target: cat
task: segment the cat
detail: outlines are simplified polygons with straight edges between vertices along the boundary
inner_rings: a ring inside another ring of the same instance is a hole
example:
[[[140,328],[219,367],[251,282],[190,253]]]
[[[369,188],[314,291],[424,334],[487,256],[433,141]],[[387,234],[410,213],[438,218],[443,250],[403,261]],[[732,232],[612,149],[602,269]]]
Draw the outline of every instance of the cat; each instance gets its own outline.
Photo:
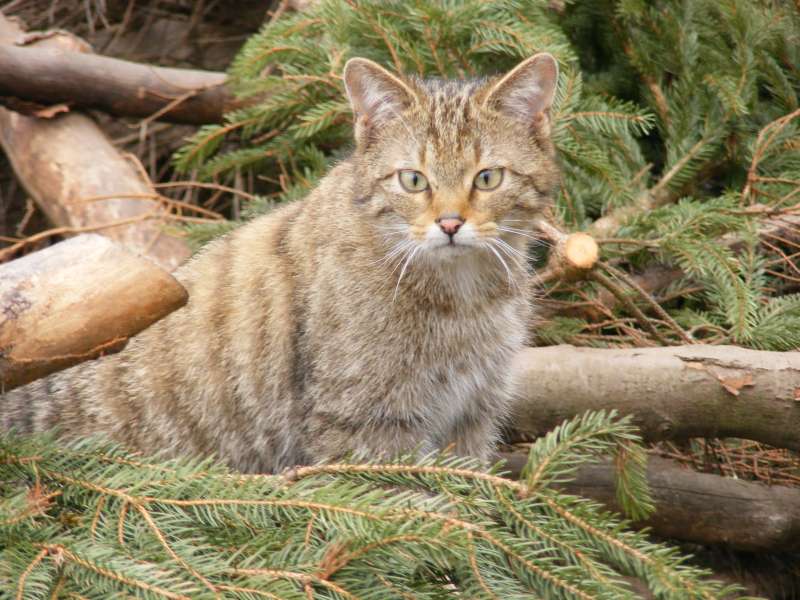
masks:
[[[7,393],[0,400],[1,425],[24,433],[57,428],[66,438],[102,433],[135,450],[173,455],[215,456],[242,472],[275,472],[298,465],[331,462],[350,456],[373,459],[450,447],[457,453],[487,461],[512,404],[511,360],[524,345],[530,314],[530,274],[526,257],[532,223],[548,203],[558,175],[550,132],[550,112],[558,76],[558,64],[550,54],[539,52],[500,78],[459,81],[401,78],[363,57],[348,60],[342,76],[355,117],[355,151],[331,170],[306,198],[280,207],[209,244],[175,274],[191,294],[188,304],[133,338],[121,353],[80,365]]]

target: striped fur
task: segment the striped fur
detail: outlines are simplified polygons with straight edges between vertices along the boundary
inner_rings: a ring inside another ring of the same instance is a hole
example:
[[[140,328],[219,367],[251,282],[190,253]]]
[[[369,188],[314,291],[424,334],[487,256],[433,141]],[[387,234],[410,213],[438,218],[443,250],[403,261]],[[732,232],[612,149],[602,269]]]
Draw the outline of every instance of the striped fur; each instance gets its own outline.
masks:
[[[219,457],[239,470],[265,472],[302,464],[334,460],[350,452],[369,458],[413,450],[427,451],[453,444],[457,452],[487,458],[508,409],[510,397],[509,363],[524,343],[529,313],[529,273],[523,258],[530,238],[497,228],[503,225],[525,233],[542,208],[557,176],[547,129],[549,101],[532,105],[528,120],[504,110],[503,97],[513,95],[515,112],[520,110],[520,89],[504,90],[510,79],[466,82],[398,80],[373,63],[361,60],[348,66],[344,77],[357,114],[355,153],[332,170],[305,200],[283,206],[210,244],[176,273],[191,295],[187,305],[138,335],[122,353],[78,366],[6,394],[0,402],[2,426],[28,432],[57,428],[69,438],[102,432],[136,450]],[[397,180],[397,169],[417,169],[427,176],[431,188],[415,195],[404,191]],[[443,245],[435,218],[455,212],[466,220],[453,245]],[[497,191],[481,192],[471,185],[477,171],[490,167],[504,167],[504,179]],[[551,63],[535,57],[517,68],[532,70],[546,91],[555,84]]]

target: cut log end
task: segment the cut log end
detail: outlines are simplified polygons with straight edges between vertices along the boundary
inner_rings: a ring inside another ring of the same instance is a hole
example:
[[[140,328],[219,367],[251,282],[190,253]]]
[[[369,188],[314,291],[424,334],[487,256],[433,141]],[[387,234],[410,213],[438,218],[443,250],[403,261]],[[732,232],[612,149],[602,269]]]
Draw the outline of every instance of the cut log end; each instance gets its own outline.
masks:
[[[571,267],[578,269],[585,270],[591,269],[596,263],[599,257],[599,248],[597,243],[591,235],[580,232],[569,234],[565,242],[564,253],[564,257]]]
[[[569,234],[563,232],[546,218],[541,218],[535,222],[535,228],[552,244],[552,251],[549,256],[547,268],[540,274],[539,279],[541,283],[557,279],[576,280],[585,278],[587,273],[594,268],[599,259],[599,247],[593,236],[584,232],[576,232]]]
[[[149,261],[98,235],[82,235],[0,266],[0,394],[48,374],[123,348],[127,339],[186,303],[189,296],[182,285],[168,273]]]

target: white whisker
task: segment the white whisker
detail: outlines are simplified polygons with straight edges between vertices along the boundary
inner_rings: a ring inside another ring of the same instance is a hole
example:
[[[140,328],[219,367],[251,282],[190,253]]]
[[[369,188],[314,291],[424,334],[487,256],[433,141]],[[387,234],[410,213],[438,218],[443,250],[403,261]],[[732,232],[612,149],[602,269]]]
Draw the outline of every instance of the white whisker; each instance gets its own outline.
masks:
[[[518,229],[509,227],[501,226],[497,226],[498,231],[506,232],[515,234],[530,238],[531,239],[537,241],[541,239],[533,235],[531,231],[525,231]]]
[[[391,260],[395,257],[402,254],[414,244],[411,240],[402,240],[393,246],[391,250],[382,258],[370,264],[373,265],[391,262]]]
[[[528,263],[528,257],[506,242],[498,238],[490,240],[498,243],[501,250],[505,250],[506,252],[511,251],[523,259],[523,264],[517,263],[520,268],[526,269],[536,282],[536,286],[540,287],[543,285],[539,273]]]
[[[523,268],[527,261],[527,256],[503,240],[495,238],[491,241],[497,244],[498,248],[504,252],[507,256],[513,260],[518,267]]]
[[[401,255],[397,261],[389,276],[391,277],[398,269],[402,265],[404,264],[404,259],[406,259],[412,251],[411,248],[413,245],[413,243],[408,244],[410,245],[405,246]]]
[[[394,292],[393,299],[393,304],[396,299],[400,284],[405,273],[407,268],[410,264],[416,254],[422,247],[421,245],[418,245],[408,256],[405,261],[401,270],[396,287]]]
[[[551,246],[550,241],[540,236],[532,235],[532,231],[525,231],[514,228],[501,226],[497,226],[498,231],[509,233],[522,236],[528,238],[532,241],[533,245],[544,246]]]
[[[491,243],[484,247],[488,248],[495,255],[507,273],[509,288],[514,288],[514,283],[512,274],[507,264],[498,251],[494,247]]]

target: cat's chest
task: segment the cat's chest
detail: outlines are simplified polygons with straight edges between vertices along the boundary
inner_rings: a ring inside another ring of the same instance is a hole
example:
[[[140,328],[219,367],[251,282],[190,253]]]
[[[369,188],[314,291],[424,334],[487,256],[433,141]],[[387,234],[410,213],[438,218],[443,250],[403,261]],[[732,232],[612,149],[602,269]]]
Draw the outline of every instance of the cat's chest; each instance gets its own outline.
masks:
[[[387,363],[394,366],[388,373],[392,379],[387,399],[426,413],[436,431],[445,432],[467,414],[496,414],[505,400],[503,393],[513,355],[522,347],[525,337],[525,319],[521,307],[512,303],[500,303],[488,311],[468,316],[462,315],[449,318],[433,315],[417,319],[417,335],[410,336],[387,351],[393,355]]]
[[[407,393],[428,395],[427,390],[443,393],[446,386],[468,385],[473,390],[480,386],[480,381],[502,369],[524,342],[526,321],[524,308],[518,302],[497,303],[482,311],[441,312],[429,310],[406,311],[401,317],[389,311],[371,315],[356,326],[350,326],[336,342],[327,344],[327,352],[331,358],[338,357],[343,369],[369,379],[391,381],[393,387],[405,389]]]
[[[509,344],[514,345],[516,336],[524,326],[523,319],[518,306],[510,302],[498,302],[483,310],[475,311],[454,311],[450,312],[420,311],[406,321],[402,330],[397,332],[405,351],[420,361],[440,362],[444,360],[451,362],[489,354]]]
[[[305,330],[307,354],[304,360],[311,367],[310,376],[343,397],[360,398],[369,403],[393,399],[410,408],[412,404],[457,404],[490,389],[507,370],[514,353],[522,347],[526,334],[528,307],[526,299],[514,296],[493,300],[488,298],[478,304],[474,298],[463,298],[458,303],[444,305],[402,298],[395,302],[354,290],[346,294],[317,295],[309,313],[310,318]]]

